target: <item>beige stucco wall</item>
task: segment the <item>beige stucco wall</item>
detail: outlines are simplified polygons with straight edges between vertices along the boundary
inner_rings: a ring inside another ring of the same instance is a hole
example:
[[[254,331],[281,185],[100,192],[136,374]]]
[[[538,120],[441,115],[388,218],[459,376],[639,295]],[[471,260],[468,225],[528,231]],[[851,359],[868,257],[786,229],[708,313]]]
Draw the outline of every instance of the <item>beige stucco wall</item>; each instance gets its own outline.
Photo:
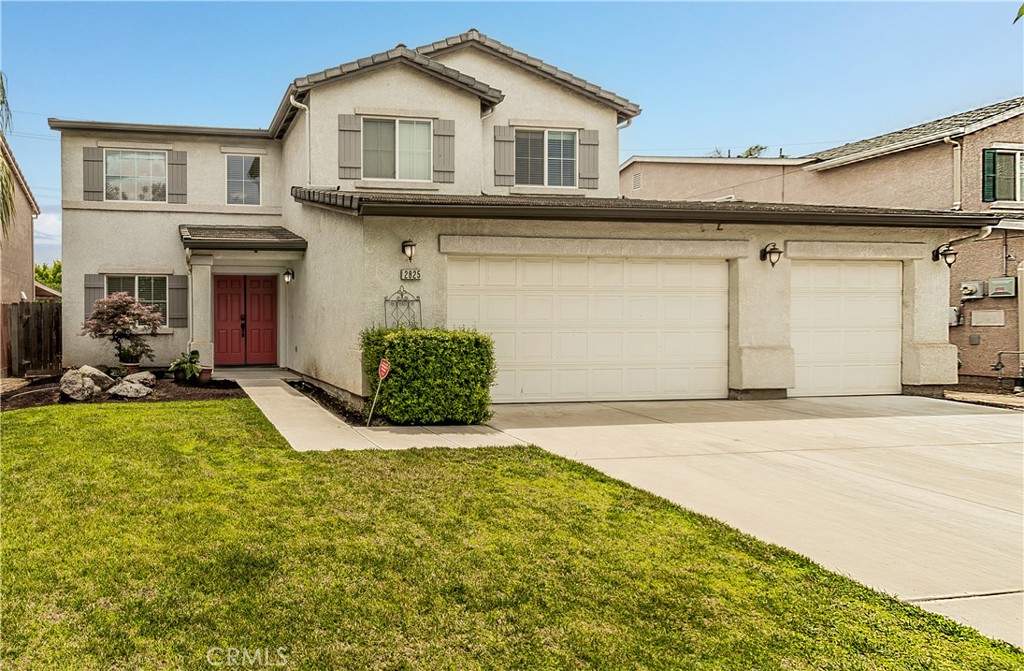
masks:
[[[12,303],[20,301],[22,291],[30,301],[34,299],[34,276],[33,217],[32,204],[20,183],[15,179],[14,189],[15,217],[8,229],[7,236],[0,241],[0,303]]]
[[[568,90],[552,82],[474,48],[464,48],[437,56],[436,60],[501,90],[506,97],[482,123],[479,150],[482,157],[482,184],[484,193],[505,195],[509,193],[524,192],[523,188],[494,186],[494,126],[529,125],[538,127],[597,130],[599,135],[599,185],[597,189],[530,188],[530,192],[539,191],[554,193],[566,192],[592,197],[618,197],[618,131],[616,127],[616,112],[610,108]]]
[[[65,366],[116,362],[112,345],[79,335],[85,318],[84,281],[86,274],[189,274],[189,269],[178,228],[181,224],[281,225],[280,145],[272,142],[242,141],[231,137],[202,139],[186,136],[165,136],[155,143],[152,136],[105,135],[64,132],[62,136],[63,361]],[[187,204],[83,201],[83,147],[110,141],[143,149],[159,145],[188,152]],[[226,161],[220,147],[255,147],[264,151],[261,206],[226,205]],[[189,328],[163,329],[153,342],[155,357],[151,364],[165,365],[189,347],[197,316],[209,323],[210,315],[191,315]],[[278,273],[278,265],[268,261],[259,272]]]
[[[313,89],[308,98],[312,138],[312,184],[319,186],[337,186],[346,191],[363,190],[366,180],[339,179],[338,115],[362,113],[369,115],[451,119],[455,121],[455,183],[432,183],[424,185],[431,191],[442,193],[480,193],[479,157],[480,101],[476,96],[400,63],[381,69],[339,80]],[[305,184],[306,168],[302,163],[301,172],[286,172],[291,184]],[[376,189],[393,189],[399,185],[392,180],[375,180]],[[293,122],[293,126],[305,124],[301,112]],[[292,144],[297,137],[290,132],[284,144]],[[304,143],[304,129],[300,136]]]
[[[824,258],[888,259],[903,260],[906,291],[904,302],[904,383],[916,385],[943,384],[955,381],[955,351],[947,342],[944,286],[949,282],[945,265],[922,260],[947,235],[943,230],[739,225],[710,226],[621,222],[528,221],[376,217],[362,219],[307,206],[306,231],[329,230],[330,248],[323,263],[310,251],[303,263],[305,277],[337,288],[328,295],[321,291],[293,301],[293,305],[304,305],[303,327],[295,330],[301,354],[290,361],[297,371],[357,394],[367,393],[359,366],[358,331],[383,322],[383,299],[403,285],[421,298],[423,322],[425,326],[445,326],[447,317],[447,255],[439,250],[439,236],[515,236],[544,238],[543,255],[581,255],[581,238],[603,238],[625,241],[612,246],[607,255],[630,255],[630,239],[646,246],[650,240],[687,241],[693,250],[720,249],[727,241],[739,241],[739,250],[730,259],[730,387],[737,389],[779,389],[793,385],[793,361],[789,338],[790,281],[788,256],[774,268],[756,259],[758,250],[772,240],[784,246],[796,242],[825,244],[804,249],[823,249]],[[417,242],[417,254],[411,265],[401,253],[401,241],[411,238]],[[511,253],[496,241],[480,240],[479,253]],[[410,267],[420,269],[423,280],[401,283],[398,271]],[[838,252],[834,242],[856,241],[857,245]]]

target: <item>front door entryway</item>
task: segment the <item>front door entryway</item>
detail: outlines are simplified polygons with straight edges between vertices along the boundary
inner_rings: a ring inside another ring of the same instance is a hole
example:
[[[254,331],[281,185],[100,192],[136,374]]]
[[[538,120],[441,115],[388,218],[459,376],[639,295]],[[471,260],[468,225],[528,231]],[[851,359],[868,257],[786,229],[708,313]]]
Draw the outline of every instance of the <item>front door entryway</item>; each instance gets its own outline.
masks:
[[[277,276],[231,275],[216,275],[214,283],[214,297],[215,365],[275,365],[277,361]]]

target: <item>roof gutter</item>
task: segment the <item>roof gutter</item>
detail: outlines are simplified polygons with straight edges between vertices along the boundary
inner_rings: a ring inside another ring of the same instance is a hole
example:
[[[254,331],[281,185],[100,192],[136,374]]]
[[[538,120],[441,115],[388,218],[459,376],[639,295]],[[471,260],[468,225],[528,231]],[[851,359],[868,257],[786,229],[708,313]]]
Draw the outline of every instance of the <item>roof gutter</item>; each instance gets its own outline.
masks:
[[[801,225],[833,225],[879,227],[976,228],[994,225],[998,221],[988,214],[971,215],[938,213],[934,214],[848,213],[730,210],[692,210],[661,208],[610,208],[590,207],[423,204],[356,202],[357,213],[367,216],[478,218],[532,220],[663,222],[690,223],[751,223]]]

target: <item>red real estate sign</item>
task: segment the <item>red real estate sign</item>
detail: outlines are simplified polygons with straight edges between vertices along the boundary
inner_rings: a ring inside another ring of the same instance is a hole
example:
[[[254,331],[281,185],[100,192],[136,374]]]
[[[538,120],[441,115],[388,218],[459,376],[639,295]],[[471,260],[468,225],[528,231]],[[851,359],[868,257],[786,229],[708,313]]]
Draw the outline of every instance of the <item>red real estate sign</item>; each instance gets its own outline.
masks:
[[[379,365],[378,371],[379,377],[382,380],[387,377],[390,370],[390,362],[386,359],[382,359]]]

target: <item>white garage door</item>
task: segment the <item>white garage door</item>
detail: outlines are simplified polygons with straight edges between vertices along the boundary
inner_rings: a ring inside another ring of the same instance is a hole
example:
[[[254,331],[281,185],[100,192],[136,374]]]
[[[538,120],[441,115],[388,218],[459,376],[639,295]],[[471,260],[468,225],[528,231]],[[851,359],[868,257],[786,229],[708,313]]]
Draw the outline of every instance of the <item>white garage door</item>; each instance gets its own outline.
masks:
[[[790,396],[897,394],[901,392],[901,324],[902,268],[901,262],[793,261],[792,266],[792,287],[791,338],[796,364],[796,387],[789,392]]]
[[[448,326],[472,326],[494,337],[499,370],[492,397],[495,402],[651,399],[724,398],[727,394],[728,271],[726,261],[591,258],[489,257],[448,257]]]

